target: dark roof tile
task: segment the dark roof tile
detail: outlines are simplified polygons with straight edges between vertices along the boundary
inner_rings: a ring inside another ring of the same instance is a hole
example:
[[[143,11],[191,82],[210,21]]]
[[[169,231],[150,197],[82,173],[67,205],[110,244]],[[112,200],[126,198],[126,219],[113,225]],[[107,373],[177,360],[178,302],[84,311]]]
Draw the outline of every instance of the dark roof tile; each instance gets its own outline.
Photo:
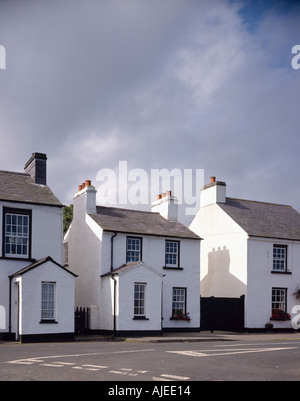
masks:
[[[261,202],[228,198],[226,198],[226,204],[221,203],[217,204],[250,236],[253,236],[278,239],[293,240],[300,240],[300,214],[290,206]]]
[[[11,172],[7,171],[0,171],[0,200],[5,201],[18,202],[34,204],[40,204],[45,205],[62,207],[63,206],[53,193],[48,186],[44,185],[35,184],[29,175],[24,173]]]
[[[108,231],[145,235],[150,235],[182,238],[195,239],[199,240],[201,238],[198,236],[181,223],[170,221],[164,218],[158,213],[111,207],[97,206],[97,214],[90,214],[94,221],[101,226],[103,230]]]

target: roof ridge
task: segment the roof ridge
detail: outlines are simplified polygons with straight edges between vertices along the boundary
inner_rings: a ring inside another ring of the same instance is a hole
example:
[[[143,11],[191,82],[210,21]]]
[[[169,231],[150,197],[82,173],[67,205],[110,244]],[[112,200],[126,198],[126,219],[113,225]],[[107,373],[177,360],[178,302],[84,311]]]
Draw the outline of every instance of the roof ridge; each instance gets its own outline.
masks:
[[[31,177],[30,176],[28,173],[20,172],[11,171],[5,170],[0,170],[0,173],[4,173],[15,174],[27,176]]]
[[[113,206],[96,205],[96,207],[99,207],[109,209],[114,209],[122,211],[122,210],[132,212],[136,212],[152,214],[160,214],[157,212],[147,211],[143,210],[133,209],[128,208],[124,208]]]
[[[226,197],[226,199],[239,201],[255,203],[262,204],[267,204],[277,206],[279,206],[291,208],[293,207],[291,205],[275,203],[263,201],[250,200],[238,198]]]

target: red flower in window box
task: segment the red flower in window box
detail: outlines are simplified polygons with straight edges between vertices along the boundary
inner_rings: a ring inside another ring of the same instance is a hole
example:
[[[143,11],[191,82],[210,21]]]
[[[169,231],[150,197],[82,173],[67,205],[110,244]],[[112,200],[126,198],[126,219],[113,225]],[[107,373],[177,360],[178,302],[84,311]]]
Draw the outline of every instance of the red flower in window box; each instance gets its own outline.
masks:
[[[191,319],[189,315],[190,315],[189,312],[185,313],[184,313],[180,311],[179,311],[175,313],[174,313],[172,317],[172,319],[177,320],[183,320],[190,321]]]
[[[290,314],[287,313],[280,309],[273,309],[272,311],[272,315],[270,319],[270,320],[274,320],[281,321],[291,320],[291,318]]]

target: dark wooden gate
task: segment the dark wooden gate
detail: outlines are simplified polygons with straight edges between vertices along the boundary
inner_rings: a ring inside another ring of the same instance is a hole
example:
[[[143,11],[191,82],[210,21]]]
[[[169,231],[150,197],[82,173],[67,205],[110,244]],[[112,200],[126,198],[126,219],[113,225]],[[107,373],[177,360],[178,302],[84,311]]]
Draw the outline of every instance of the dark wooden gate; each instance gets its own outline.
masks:
[[[200,327],[201,331],[213,331],[217,330],[222,331],[227,331],[242,332],[244,329],[244,300],[245,296],[244,295],[239,298],[220,298],[216,297],[200,298],[201,315],[200,322]]]
[[[75,311],[75,317],[74,315],[75,321],[75,334],[79,335],[86,334],[89,332],[89,308],[81,307],[77,307]]]

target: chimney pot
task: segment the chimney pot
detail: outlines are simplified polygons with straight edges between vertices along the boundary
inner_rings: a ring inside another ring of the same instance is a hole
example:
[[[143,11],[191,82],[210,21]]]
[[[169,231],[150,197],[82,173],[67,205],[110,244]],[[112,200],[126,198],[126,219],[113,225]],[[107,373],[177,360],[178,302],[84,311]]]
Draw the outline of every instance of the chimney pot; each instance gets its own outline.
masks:
[[[210,179],[210,183],[215,183],[216,179],[216,177],[212,176]]]
[[[91,180],[86,180],[85,182],[85,186],[91,186]]]
[[[172,196],[172,190],[171,192],[170,190],[166,192],[166,196]]]
[[[82,189],[82,185],[79,185],[78,187],[78,191],[81,191]]]
[[[161,196],[162,198],[166,197],[166,193],[162,193]]]
[[[85,183],[82,183],[82,189],[86,188],[85,187]]]

